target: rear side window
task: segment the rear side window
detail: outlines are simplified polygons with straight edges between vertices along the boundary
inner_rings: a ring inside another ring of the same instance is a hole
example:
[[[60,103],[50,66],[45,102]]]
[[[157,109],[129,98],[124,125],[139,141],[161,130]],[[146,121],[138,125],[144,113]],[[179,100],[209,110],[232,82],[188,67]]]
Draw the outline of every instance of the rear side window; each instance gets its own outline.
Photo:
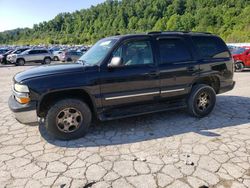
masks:
[[[206,59],[215,58],[226,58],[230,57],[230,55],[227,47],[224,42],[220,39],[216,37],[211,37],[197,36],[193,36],[192,38],[194,42],[202,57],[202,58]]]
[[[39,52],[36,50],[33,50],[29,51],[29,54],[37,54]]]
[[[163,64],[173,63],[178,62],[182,62],[189,61],[193,58],[192,57],[189,51],[184,42],[180,39],[160,39],[158,43],[159,44],[160,56],[160,63]]]
[[[44,50],[39,50],[40,55],[41,54],[48,53],[48,51]]]

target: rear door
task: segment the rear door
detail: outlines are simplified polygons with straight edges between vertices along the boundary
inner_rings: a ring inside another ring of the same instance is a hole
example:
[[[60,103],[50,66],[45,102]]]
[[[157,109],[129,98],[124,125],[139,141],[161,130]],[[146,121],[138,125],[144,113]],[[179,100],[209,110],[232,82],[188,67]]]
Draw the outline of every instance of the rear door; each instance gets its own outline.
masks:
[[[168,36],[157,38],[158,44],[159,58],[158,62],[159,62],[161,97],[163,98],[176,97],[187,94],[189,91],[190,86],[194,79],[198,76],[199,68],[199,64],[197,60],[195,60],[191,46],[189,42],[189,38],[185,38],[177,36],[173,36],[168,37]]]
[[[158,98],[160,93],[158,72],[155,60],[153,54],[152,43],[151,38],[147,37],[139,38],[134,39],[130,39],[125,41],[113,52],[112,57],[121,57],[123,60],[123,66],[111,69],[109,69],[106,64],[101,71],[103,76],[101,83],[102,103],[104,108],[124,107],[130,105],[135,105],[141,103],[145,104],[146,103],[151,102]]]
[[[26,56],[25,54],[25,59],[28,63],[29,62],[36,60],[37,50],[30,50]]]
[[[39,50],[38,53],[37,60],[39,61],[43,61],[45,57],[46,56],[50,53],[46,50]]]

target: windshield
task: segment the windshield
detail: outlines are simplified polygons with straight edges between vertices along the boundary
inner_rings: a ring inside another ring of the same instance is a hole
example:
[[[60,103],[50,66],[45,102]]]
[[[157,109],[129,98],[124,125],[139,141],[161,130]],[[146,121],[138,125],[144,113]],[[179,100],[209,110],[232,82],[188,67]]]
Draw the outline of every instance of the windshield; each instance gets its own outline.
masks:
[[[85,64],[93,66],[98,64],[101,60],[103,60],[109,51],[114,45],[116,43],[117,39],[103,39],[99,41],[84,54],[79,60],[81,62],[85,63]]]
[[[232,53],[233,54],[241,54],[247,49],[243,48],[237,48],[233,50]]]
[[[27,53],[31,50],[26,50],[20,53],[22,55],[29,54]]]

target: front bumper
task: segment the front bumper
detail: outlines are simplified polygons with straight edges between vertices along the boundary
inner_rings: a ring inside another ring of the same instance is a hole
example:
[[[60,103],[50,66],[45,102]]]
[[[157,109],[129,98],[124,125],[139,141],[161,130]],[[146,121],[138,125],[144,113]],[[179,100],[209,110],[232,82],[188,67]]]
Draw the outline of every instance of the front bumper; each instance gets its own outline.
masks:
[[[220,88],[219,94],[224,93],[228,91],[233,90],[233,89],[235,86],[235,81],[234,81],[230,84]]]
[[[16,58],[9,56],[7,56],[7,61],[11,63],[12,64],[14,64],[16,62]]]
[[[24,124],[28,124],[35,123],[39,120],[38,119],[36,111],[36,102],[32,101],[27,104],[21,104],[16,101],[13,95],[11,96],[10,97],[8,103],[9,107],[13,113],[16,119],[20,122]]]

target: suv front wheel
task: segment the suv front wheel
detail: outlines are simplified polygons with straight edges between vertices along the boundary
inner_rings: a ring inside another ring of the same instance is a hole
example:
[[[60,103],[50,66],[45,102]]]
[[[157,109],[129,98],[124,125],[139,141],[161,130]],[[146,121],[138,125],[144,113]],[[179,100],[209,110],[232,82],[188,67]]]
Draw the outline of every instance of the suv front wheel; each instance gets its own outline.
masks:
[[[91,111],[87,104],[81,101],[82,100],[72,99],[66,99],[58,102],[50,108],[45,119],[45,126],[47,130],[48,133],[52,136],[57,139],[63,140],[67,140],[76,139],[82,137],[86,134],[89,127],[91,123],[92,115]]]
[[[25,64],[25,60],[23,59],[17,59],[16,64],[16,66],[23,66]]]
[[[201,118],[206,116],[211,113],[215,105],[216,101],[216,94],[213,88],[207,85],[203,84],[199,84],[199,85],[194,86],[190,95],[187,102],[188,110],[191,115],[197,117]]]

